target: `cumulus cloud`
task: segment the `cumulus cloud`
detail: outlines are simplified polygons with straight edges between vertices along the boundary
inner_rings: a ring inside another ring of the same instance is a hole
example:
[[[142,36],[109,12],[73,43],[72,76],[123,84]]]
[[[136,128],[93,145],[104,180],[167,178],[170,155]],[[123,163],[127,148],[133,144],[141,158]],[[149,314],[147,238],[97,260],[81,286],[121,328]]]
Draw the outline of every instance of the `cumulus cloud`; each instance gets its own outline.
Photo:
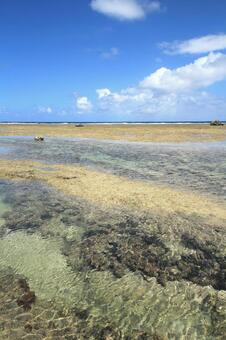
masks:
[[[158,11],[160,10],[161,6],[159,1],[141,0],[91,0],[91,8],[96,11],[108,16],[121,20],[135,20],[144,18],[148,13]]]
[[[115,117],[116,120],[138,120],[175,120],[183,118],[189,120],[206,120],[208,116],[212,116],[217,113],[219,117],[223,117],[226,107],[226,100],[223,98],[219,98],[211,94],[204,91],[185,93],[164,93],[138,87],[123,90],[119,92],[111,92],[109,89],[109,94],[98,99],[97,106],[98,113],[99,111],[106,112]]]
[[[91,108],[95,112],[104,116],[114,117],[115,120],[175,120],[179,119],[196,120],[205,120],[217,116],[221,119],[225,116],[226,108],[226,99],[214,95],[205,91],[209,86],[226,79],[226,54],[219,53],[210,53],[203,57],[198,58],[192,63],[176,68],[169,68],[163,67],[158,69],[146,77],[135,86],[122,89],[118,91],[113,91],[108,87],[96,89],[97,100],[94,107],[89,101],[87,97],[77,97],[77,107],[86,111]]]
[[[183,41],[175,41],[171,43],[165,42],[162,43],[158,46],[163,49],[165,53],[170,54],[199,54],[212,52],[216,51],[220,51],[226,49],[226,34],[218,34],[216,35],[209,35],[201,37],[191,39]]]
[[[108,88],[104,88],[102,89],[97,89],[96,91],[99,99],[101,99],[110,95],[111,93],[111,92]]]
[[[98,97],[98,99],[107,102],[114,102],[114,104],[119,104],[131,102],[132,103],[142,103],[149,99],[153,97],[153,95],[151,91],[137,88],[129,88],[122,90],[119,92],[113,92],[109,89],[105,88],[104,89],[100,89],[96,90]]]
[[[106,88],[102,89],[97,89],[96,91],[99,99],[103,99],[110,98],[116,102],[120,103],[126,101],[128,96],[127,95],[127,94],[112,92],[108,89]]]
[[[201,88],[206,87],[213,84],[226,78],[226,55],[221,53],[210,53],[209,55],[196,59],[193,63],[174,69],[169,69],[164,67],[160,68],[156,71],[144,79],[140,84],[141,87],[164,91],[169,92],[180,92],[189,91]]]
[[[81,112],[87,111],[91,111],[93,106],[92,105],[91,101],[86,97],[84,96],[79,96],[81,97],[77,97],[76,101],[76,105],[77,109]]]
[[[115,47],[113,47],[108,51],[106,51],[101,53],[101,57],[104,59],[111,59],[119,55],[119,49]]]
[[[158,120],[162,119],[167,120],[181,119],[181,114],[184,118],[196,120],[205,120],[208,115],[211,116],[217,113],[221,118],[226,110],[226,102],[225,98],[219,98],[203,90],[208,86],[226,78],[226,55],[219,53],[211,53],[205,57],[196,60],[192,63],[176,69],[161,68],[154,72],[143,80],[135,87],[126,88],[116,92],[108,88],[97,89],[97,110],[103,112],[109,112],[114,115],[116,120],[125,119],[139,120],[141,116],[143,120]]]

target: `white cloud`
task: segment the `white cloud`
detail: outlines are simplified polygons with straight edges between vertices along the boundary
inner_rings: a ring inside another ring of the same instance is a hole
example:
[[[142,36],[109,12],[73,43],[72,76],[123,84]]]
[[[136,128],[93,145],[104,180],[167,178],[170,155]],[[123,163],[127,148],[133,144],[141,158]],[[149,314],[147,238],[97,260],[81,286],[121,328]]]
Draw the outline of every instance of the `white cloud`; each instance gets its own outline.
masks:
[[[203,88],[213,84],[226,78],[226,55],[221,53],[211,53],[204,57],[196,59],[193,63],[174,69],[170,69],[163,67],[151,74],[143,80],[140,84],[141,87],[164,91],[169,92],[179,92],[190,91],[196,89]]]
[[[109,89],[105,88],[103,89],[97,89],[96,91],[99,99],[103,99],[110,98],[116,102],[120,103],[126,101],[128,98],[127,94],[112,92]]]
[[[50,107],[39,107],[39,112],[44,113],[52,113],[53,111],[54,110]]]
[[[171,43],[164,42],[160,44],[160,46],[164,51],[165,53],[170,54],[199,54],[217,51],[220,51],[226,49],[226,34],[219,34],[217,35],[209,35],[188,40],[182,41],[175,41]]]
[[[109,51],[103,52],[101,53],[101,57],[104,59],[111,59],[119,55],[119,49],[115,47],[112,47]]]
[[[216,115],[219,117],[223,117],[226,107],[226,99],[218,98],[204,91],[184,93],[171,93],[159,92],[154,90],[137,87],[138,88],[128,88],[117,93],[109,91],[111,93],[100,98],[97,103],[97,111],[106,112],[117,120],[165,120],[175,120],[179,119],[190,120],[205,120]]]
[[[92,0],[91,5],[92,9],[96,11],[111,17],[121,20],[132,20],[141,19],[145,17],[148,12],[152,12],[159,11],[161,7],[160,2],[156,0],[157,1],[143,0]]]
[[[92,105],[92,104],[87,97],[83,96],[79,97],[77,97],[76,102],[76,106],[78,110],[83,111],[91,111],[93,106]]]
[[[178,120],[182,119],[187,120],[203,120],[212,119],[217,116],[220,119],[225,119],[226,105],[226,99],[213,95],[205,90],[209,86],[226,79],[226,54],[220,53],[210,53],[207,55],[197,59],[192,63],[173,69],[163,67],[158,69],[145,78],[134,87],[130,87],[117,91],[112,91],[109,87],[96,89],[97,99],[94,107],[90,102],[87,97],[77,97],[77,106],[86,108],[87,106],[93,108],[92,112],[103,117],[112,117],[109,119],[119,120],[144,120]]]
[[[105,88],[101,89],[97,89],[96,91],[99,99],[101,99],[110,95],[111,93],[111,91],[109,89]]]
[[[96,90],[98,97],[98,99],[107,102],[111,102],[117,105],[119,105],[123,103],[133,102],[134,103],[142,103],[151,98],[152,96],[152,92],[148,90],[136,88],[128,88],[123,90],[119,92],[113,92],[110,90],[106,88],[102,89],[100,89]]]
[[[113,92],[108,88],[96,89],[98,99],[96,109],[99,112],[107,112],[117,119],[138,120],[142,117],[143,120],[171,120],[182,119],[205,120],[218,114],[220,118],[224,116],[226,109],[226,102],[225,98],[219,98],[203,90],[204,88],[221,80],[226,79],[226,55],[219,53],[211,53],[205,57],[195,60],[194,63],[175,69],[160,68],[142,81],[135,87],[127,88],[117,92]]]

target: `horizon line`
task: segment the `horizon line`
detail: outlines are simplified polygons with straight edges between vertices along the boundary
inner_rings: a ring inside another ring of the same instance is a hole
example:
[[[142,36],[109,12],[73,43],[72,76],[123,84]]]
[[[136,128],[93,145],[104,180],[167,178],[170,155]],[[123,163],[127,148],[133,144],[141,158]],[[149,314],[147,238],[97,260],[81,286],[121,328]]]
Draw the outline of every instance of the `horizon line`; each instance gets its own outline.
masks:
[[[209,123],[213,121],[211,120],[178,120],[172,121],[163,120],[159,121],[0,121],[0,124],[151,124],[172,123],[170,124],[177,123]],[[226,123],[226,120],[221,121]]]

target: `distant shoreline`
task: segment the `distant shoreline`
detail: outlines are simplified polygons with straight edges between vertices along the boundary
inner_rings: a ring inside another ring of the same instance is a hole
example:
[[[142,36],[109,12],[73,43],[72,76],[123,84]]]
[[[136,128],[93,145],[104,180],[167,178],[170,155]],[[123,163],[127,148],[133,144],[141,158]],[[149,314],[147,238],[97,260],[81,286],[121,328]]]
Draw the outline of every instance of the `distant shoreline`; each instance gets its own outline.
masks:
[[[16,122],[10,121],[2,121],[4,122],[0,122],[0,125],[72,125],[76,124],[91,125],[204,125],[209,124],[212,122],[210,121],[155,121],[157,122],[151,121],[144,121],[140,122],[136,121],[132,121],[110,122],[75,122],[40,122],[22,122],[14,121]],[[226,124],[226,121],[222,121],[222,122]]]

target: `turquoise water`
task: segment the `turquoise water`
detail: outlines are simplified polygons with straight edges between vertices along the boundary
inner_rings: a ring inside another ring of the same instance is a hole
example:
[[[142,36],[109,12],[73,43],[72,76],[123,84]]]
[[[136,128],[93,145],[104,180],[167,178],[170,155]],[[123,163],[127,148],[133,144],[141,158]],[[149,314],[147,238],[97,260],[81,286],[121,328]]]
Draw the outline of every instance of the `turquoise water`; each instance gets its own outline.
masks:
[[[197,215],[180,213],[162,216],[155,212],[143,213],[122,208],[104,209],[83,199],[64,195],[42,183],[2,181],[0,187],[0,339],[9,339],[176,339],[225,339],[226,329],[226,230],[223,222],[216,223],[208,221]],[[43,144],[34,143],[31,139],[1,139],[0,145],[11,149],[10,153],[0,155],[5,158],[39,160],[46,163],[81,164],[103,171],[122,175],[130,178],[177,186],[216,197],[222,202],[225,198],[226,183],[225,170],[225,143],[203,144],[161,145],[134,143],[116,143],[49,139]]]

